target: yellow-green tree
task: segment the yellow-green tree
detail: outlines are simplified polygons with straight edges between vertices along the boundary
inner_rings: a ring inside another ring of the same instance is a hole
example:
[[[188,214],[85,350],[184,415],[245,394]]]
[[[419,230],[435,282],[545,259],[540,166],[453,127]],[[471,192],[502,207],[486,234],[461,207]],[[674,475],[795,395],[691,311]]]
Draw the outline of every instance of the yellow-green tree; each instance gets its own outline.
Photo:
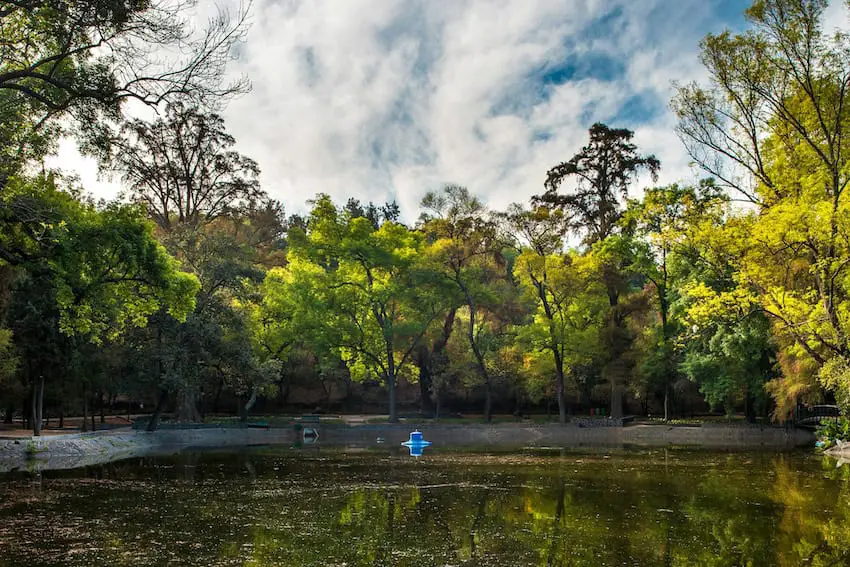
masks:
[[[575,365],[588,362],[599,353],[599,331],[607,306],[607,298],[599,273],[599,267],[592,254],[563,253],[563,240],[566,228],[564,216],[560,211],[540,206],[530,211],[514,204],[504,216],[510,231],[517,236],[521,251],[512,271],[527,294],[534,300],[533,323],[525,326],[521,335],[524,343],[530,347],[526,355],[528,365],[537,368],[536,374],[554,375],[560,423],[566,423],[566,400],[567,378]]]
[[[421,217],[421,229],[428,239],[429,245],[424,252],[429,267],[448,287],[455,303],[465,307],[465,336],[474,359],[474,365],[485,391],[484,418],[490,421],[492,410],[493,375],[491,371],[492,358],[502,345],[511,320],[517,316],[514,290],[507,276],[506,261],[502,253],[503,244],[496,223],[483,203],[472,195],[465,187],[448,185],[440,193],[430,192],[422,199],[422,206],[425,210]]]
[[[708,87],[693,84],[680,87],[672,104],[680,119],[678,130],[694,161],[726,185],[755,204],[756,210],[740,215],[716,238],[736,260],[735,290],[717,294],[698,287],[693,291],[704,300],[692,315],[719,309],[761,310],[770,317],[774,334],[784,347],[786,357],[810,359],[815,367],[809,381],[834,392],[844,405],[850,404],[850,271],[850,219],[845,189],[850,181],[850,96],[848,92],[850,36],[824,31],[825,0],[765,0],[756,2],[745,12],[752,28],[741,34],[708,35],[702,43],[702,59],[711,79]],[[800,393],[780,388],[773,390],[779,398]]]
[[[390,421],[397,421],[396,388],[399,378],[407,372],[414,349],[440,311],[441,296],[435,290],[430,272],[421,268],[417,259],[422,246],[422,235],[396,222],[385,222],[377,229],[367,218],[347,216],[335,206],[327,195],[319,195],[309,218],[306,232],[293,230],[290,235],[292,263],[289,268],[295,288],[311,298],[310,328],[320,343],[337,350],[355,379],[379,378],[388,391]]]

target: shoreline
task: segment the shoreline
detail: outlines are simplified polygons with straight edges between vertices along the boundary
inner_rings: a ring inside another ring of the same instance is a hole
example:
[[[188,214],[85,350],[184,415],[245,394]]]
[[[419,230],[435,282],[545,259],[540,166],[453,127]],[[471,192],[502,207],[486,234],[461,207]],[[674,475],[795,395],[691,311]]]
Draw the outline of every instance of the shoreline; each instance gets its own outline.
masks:
[[[269,428],[199,428],[161,429],[155,432],[136,431],[128,428],[89,433],[61,434],[40,437],[0,438],[0,473],[18,470],[31,471],[67,469],[98,465],[129,458],[169,454],[196,449],[219,449],[266,445],[296,445],[302,443],[320,447],[391,447],[407,440],[410,431],[419,428],[435,446],[481,448],[560,447],[568,448],[619,447],[658,447],[671,446],[713,450],[790,450],[814,445],[815,437],[811,431],[743,425],[697,425],[634,424],[623,427],[580,427],[573,424],[429,424],[412,422],[404,424],[310,424],[306,426],[318,431],[318,439],[302,439],[302,432],[293,427]],[[845,458],[850,459],[850,444],[843,448]]]
[[[850,442],[845,442],[839,441],[836,445],[824,451],[825,454],[837,459],[841,464],[850,463]]]

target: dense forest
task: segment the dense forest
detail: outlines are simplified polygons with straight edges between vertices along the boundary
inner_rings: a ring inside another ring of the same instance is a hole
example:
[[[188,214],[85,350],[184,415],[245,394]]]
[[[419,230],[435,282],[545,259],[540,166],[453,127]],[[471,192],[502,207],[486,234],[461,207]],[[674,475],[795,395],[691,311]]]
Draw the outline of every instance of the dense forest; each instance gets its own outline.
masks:
[[[151,429],[163,413],[192,422],[217,413],[335,410],[428,414],[553,411],[566,423],[570,414],[604,406],[612,417],[636,412],[667,418],[709,410],[783,421],[799,405],[828,400],[850,409],[850,207],[845,193],[850,177],[850,39],[824,20],[824,0],[757,0],[747,11],[747,31],[706,36],[700,47],[709,82],[677,85],[671,107],[678,118],[677,133],[705,180],[693,185],[637,186],[640,180],[655,180],[663,164],[634,145],[631,130],[592,124],[580,152],[542,172],[540,194],[502,210],[488,208],[485,188],[450,185],[426,193],[418,211],[401,211],[395,203],[336,202],[324,193],[311,198],[308,215],[291,215],[259,185],[260,165],[238,152],[219,112],[228,99],[247,90],[247,80],[220,81],[232,48],[245,34],[247,13],[213,18],[200,38],[171,3],[110,0],[95,2],[22,1],[0,4],[0,413],[26,420],[38,435],[46,416],[84,415],[84,426],[105,408],[152,411]],[[122,179],[123,194],[116,202],[93,202],[76,180],[42,166],[63,136],[74,136],[81,148]],[[131,104],[160,110],[150,122],[128,116]]]

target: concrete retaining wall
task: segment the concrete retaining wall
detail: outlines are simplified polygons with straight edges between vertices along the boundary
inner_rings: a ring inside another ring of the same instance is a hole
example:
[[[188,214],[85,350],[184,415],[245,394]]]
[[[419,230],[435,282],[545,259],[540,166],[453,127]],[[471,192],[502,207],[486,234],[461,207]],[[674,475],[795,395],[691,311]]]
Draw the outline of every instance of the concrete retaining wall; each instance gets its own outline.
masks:
[[[426,438],[437,446],[478,448],[519,447],[580,447],[665,446],[669,445],[741,450],[752,449],[785,450],[814,444],[814,434],[804,430],[742,426],[676,426],[639,424],[625,427],[579,427],[573,424],[562,426],[555,424],[536,425],[526,424],[468,424],[460,425],[427,423],[419,425]],[[229,428],[163,430],[151,433],[142,431],[109,431],[85,434],[46,436],[40,438],[0,439],[0,471],[66,469],[100,464],[126,458],[172,453],[195,448],[222,448],[258,445],[289,445],[302,442],[302,432],[292,428],[255,429]],[[396,446],[407,439],[409,434],[418,425],[409,423],[400,425],[378,424],[351,426],[339,424],[318,424],[312,427],[320,433],[314,443],[319,446]]]
[[[741,426],[705,426],[630,425],[625,427],[604,427],[584,428],[570,424],[563,426],[554,424],[538,425],[512,424],[484,425],[461,425],[421,424],[426,439],[438,445],[481,447],[517,446],[558,447],[589,446],[658,446],[675,445],[716,448],[753,449],[763,448],[786,449],[813,445],[815,439],[813,433],[803,430]],[[395,425],[376,424],[351,427],[329,425],[320,427],[320,444],[363,445],[375,444],[379,436],[386,444],[395,444],[407,440],[409,432],[417,426],[413,424]]]
[[[79,434],[44,436],[39,438],[0,439],[0,472],[15,470],[49,470],[79,468],[128,458],[172,453],[193,448],[221,448],[273,444],[292,444],[297,438],[292,429],[206,429],[166,430],[151,432],[122,430]]]

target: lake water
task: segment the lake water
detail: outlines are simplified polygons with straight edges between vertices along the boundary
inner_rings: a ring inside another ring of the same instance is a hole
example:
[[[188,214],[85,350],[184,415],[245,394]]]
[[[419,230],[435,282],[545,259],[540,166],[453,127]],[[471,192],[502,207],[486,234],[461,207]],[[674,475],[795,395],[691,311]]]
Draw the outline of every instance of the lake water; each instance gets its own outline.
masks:
[[[84,566],[163,565],[294,566],[615,566],[850,565],[850,470],[827,458],[805,453],[712,453],[665,449],[585,453],[562,450],[502,453],[458,453],[432,448],[417,460],[396,449],[345,451],[322,448],[280,449],[187,453],[169,457],[132,460],[82,470],[0,476],[0,566]]]

